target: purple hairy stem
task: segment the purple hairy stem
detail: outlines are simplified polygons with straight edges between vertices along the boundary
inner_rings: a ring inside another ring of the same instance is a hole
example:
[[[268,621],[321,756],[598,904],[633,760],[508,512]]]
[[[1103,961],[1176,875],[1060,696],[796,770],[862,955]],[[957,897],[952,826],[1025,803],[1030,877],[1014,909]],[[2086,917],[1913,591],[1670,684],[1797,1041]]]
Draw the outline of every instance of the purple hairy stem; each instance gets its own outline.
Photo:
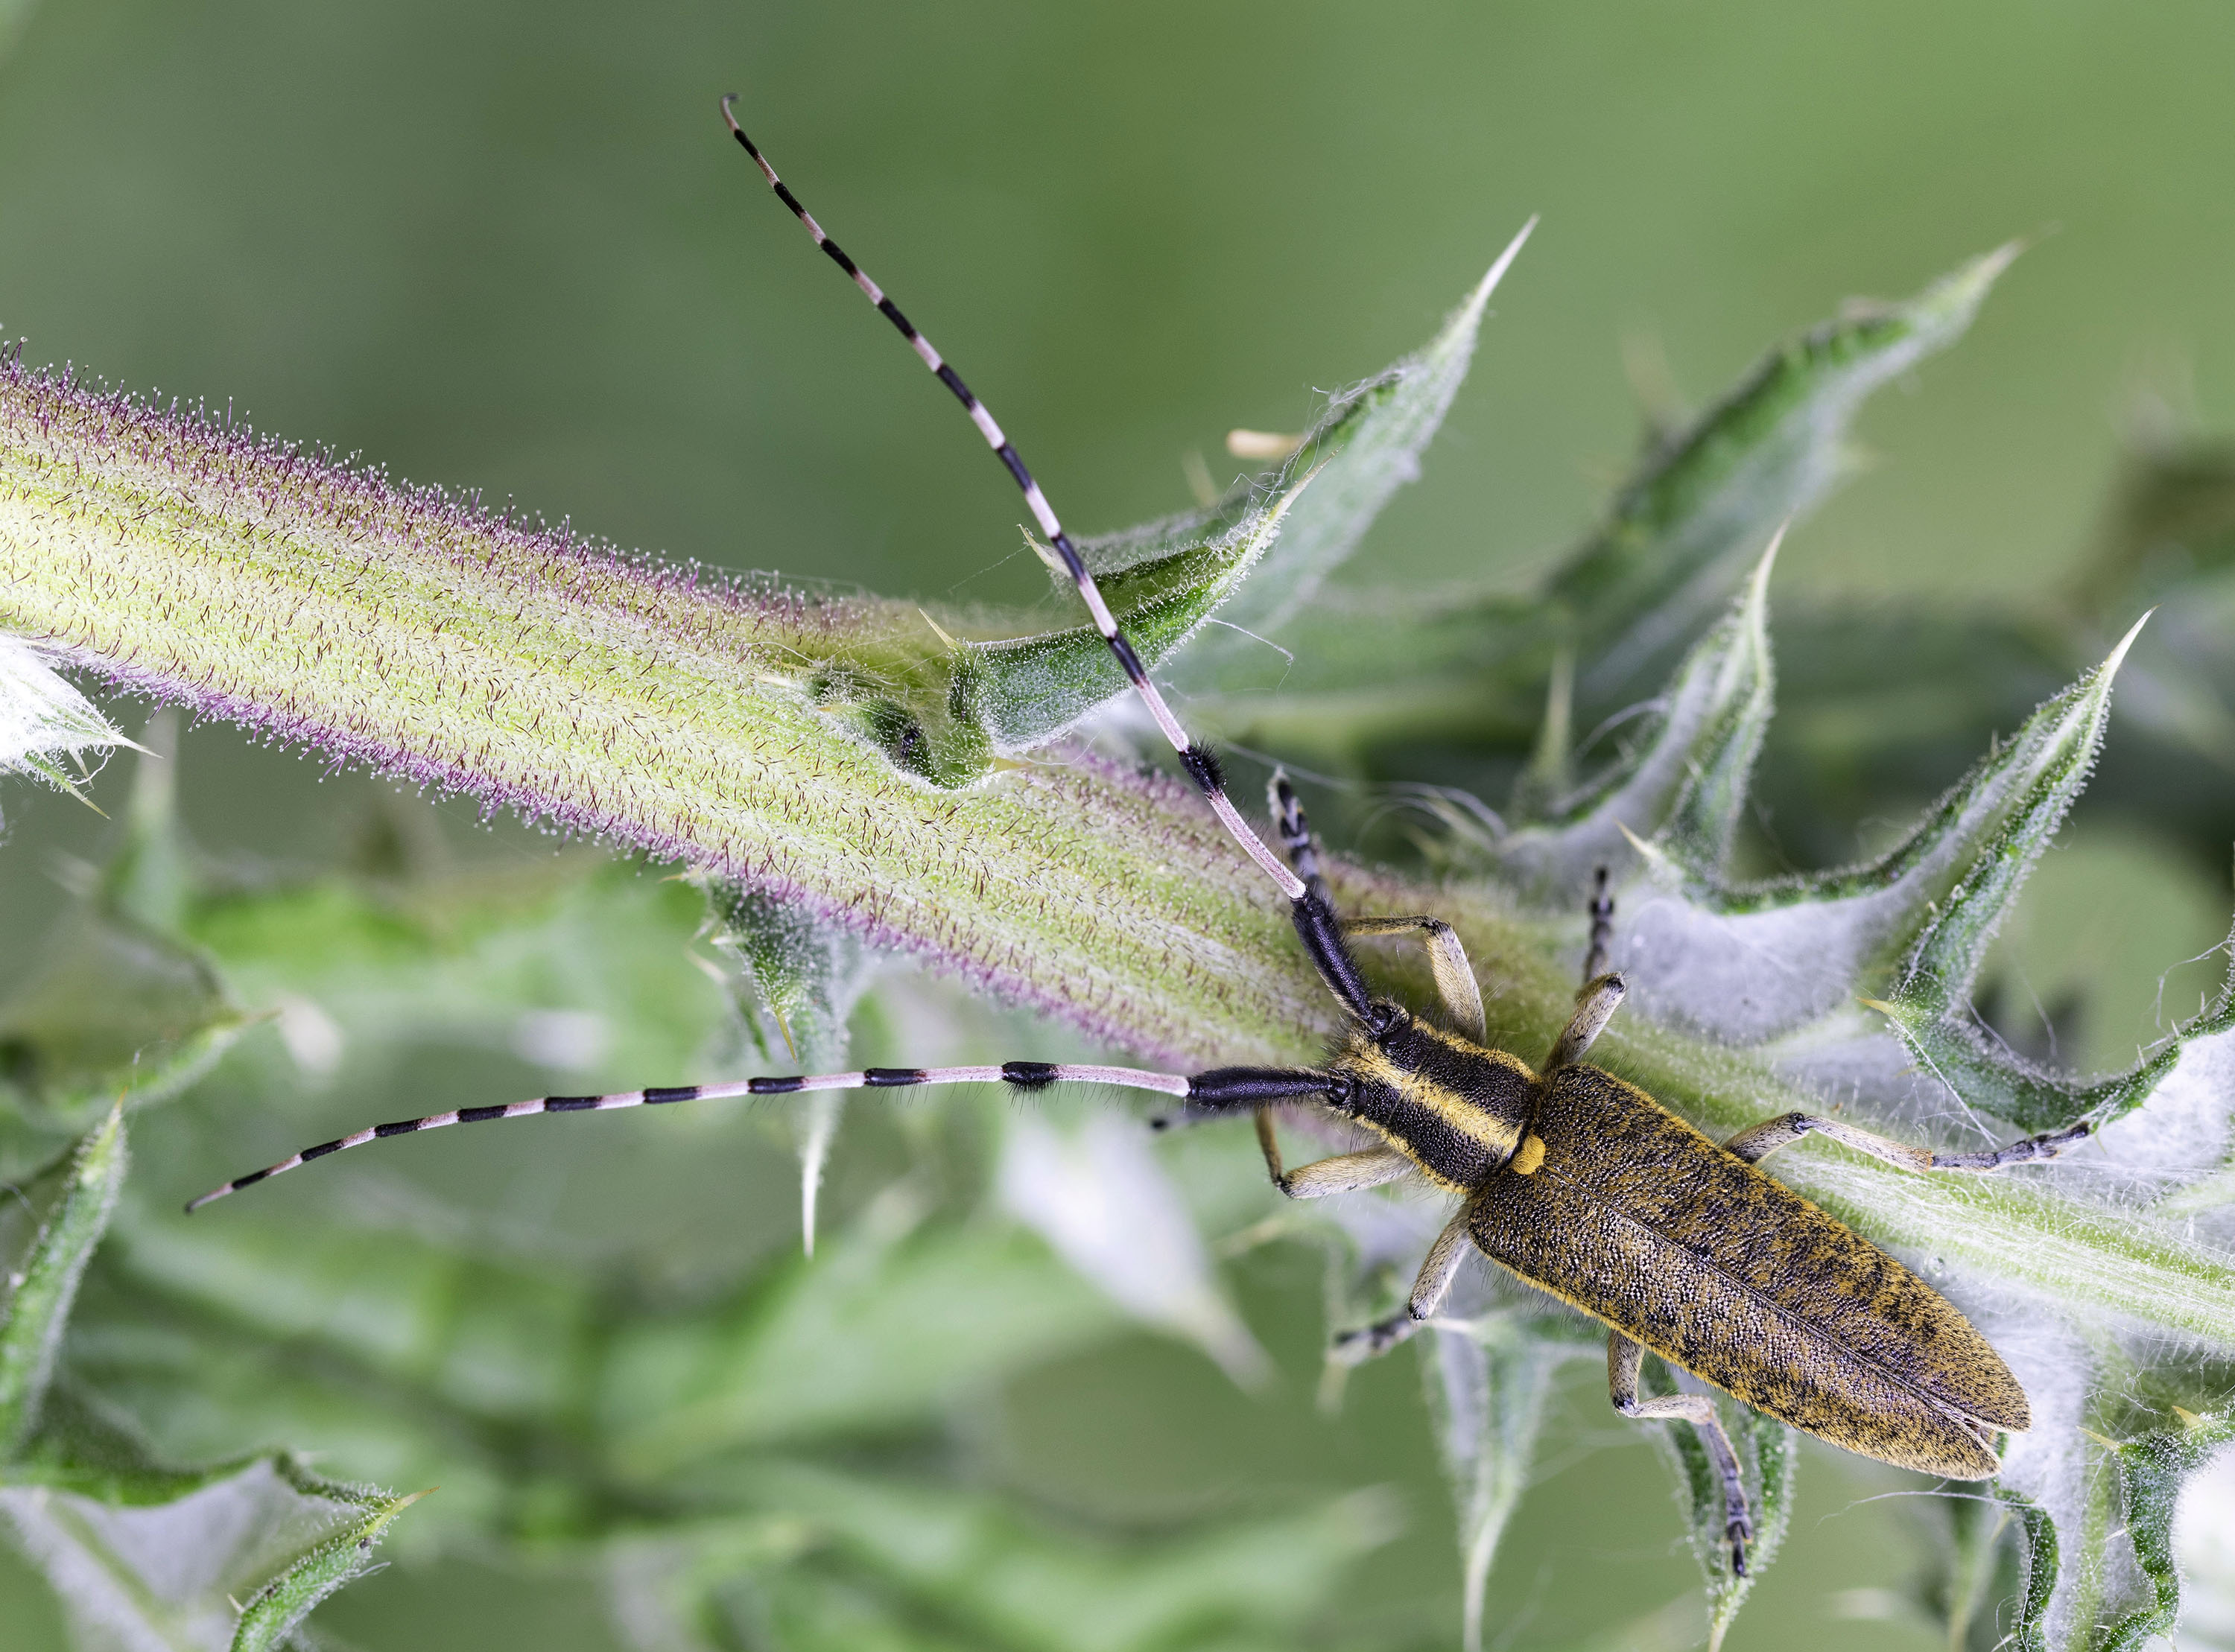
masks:
[[[160,408],[0,360],[0,626],[51,646],[117,684],[372,769],[736,878],[1011,999],[1055,1012],[1104,1039],[1164,1057],[1294,1058],[1333,1025],[1332,1007],[1295,955],[1282,909],[1185,787],[1087,758],[1006,767],[967,786],[937,787],[905,773],[845,720],[830,683],[874,684],[894,673],[895,638],[923,635],[914,608],[868,597],[830,598],[628,553],[431,488],[415,487],[179,407]]]

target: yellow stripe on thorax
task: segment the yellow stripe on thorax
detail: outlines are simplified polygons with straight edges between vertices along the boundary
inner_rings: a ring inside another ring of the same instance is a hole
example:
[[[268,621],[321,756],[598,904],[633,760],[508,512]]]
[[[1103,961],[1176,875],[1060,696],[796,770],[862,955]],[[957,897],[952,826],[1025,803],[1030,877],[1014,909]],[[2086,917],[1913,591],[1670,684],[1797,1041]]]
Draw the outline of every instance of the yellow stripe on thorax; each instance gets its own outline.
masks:
[[[1383,1085],[1452,1131],[1480,1145],[1494,1165],[1508,1160],[1520,1145],[1525,1121],[1496,1115],[1462,1092],[1394,1061],[1370,1041],[1360,1036],[1352,1042],[1340,1064],[1368,1081]],[[1485,1048],[1442,1029],[1423,1025],[1419,1028],[1465,1060],[1511,1069],[1533,1086],[1536,1075],[1527,1064],[1506,1052]],[[1402,1133],[1367,1119],[1360,1120],[1412,1160],[1431,1181],[1452,1192],[1465,1192],[1469,1188],[1444,1176]]]

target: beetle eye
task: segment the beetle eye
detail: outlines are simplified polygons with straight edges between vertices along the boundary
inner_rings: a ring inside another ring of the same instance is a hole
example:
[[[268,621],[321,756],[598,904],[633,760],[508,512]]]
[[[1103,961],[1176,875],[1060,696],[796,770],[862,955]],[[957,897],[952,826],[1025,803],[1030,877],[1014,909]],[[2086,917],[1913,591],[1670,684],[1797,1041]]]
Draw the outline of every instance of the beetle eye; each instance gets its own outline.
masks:
[[[1345,1075],[1333,1074],[1329,1079],[1326,1099],[1332,1107],[1342,1110],[1350,1110],[1354,1101],[1355,1087],[1353,1081]]]

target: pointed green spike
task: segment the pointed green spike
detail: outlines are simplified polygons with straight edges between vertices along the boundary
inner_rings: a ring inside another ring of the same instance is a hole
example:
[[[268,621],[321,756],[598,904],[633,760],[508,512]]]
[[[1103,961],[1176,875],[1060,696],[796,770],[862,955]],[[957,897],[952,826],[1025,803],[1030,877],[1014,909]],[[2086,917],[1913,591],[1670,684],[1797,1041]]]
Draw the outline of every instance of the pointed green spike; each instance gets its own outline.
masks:
[[[1247,483],[1212,506],[1082,543],[1081,552],[1144,663],[1157,669],[1196,637],[1215,612],[1245,628],[1276,626],[1293,615],[1359,542],[1389,498],[1419,474],[1419,460],[1466,374],[1489,298],[1536,225],[1532,218],[1427,347],[1335,399],[1271,484]],[[953,698],[969,706],[999,754],[1019,754],[1056,738],[1129,689],[1122,672],[1091,626],[1002,642],[959,644]]]
[[[359,1512],[293,1558],[285,1570],[245,1602],[229,1652],[270,1652],[286,1644],[296,1629],[316,1605],[371,1565],[371,1551],[397,1515],[429,1492],[426,1491],[396,1498],[362,1488],[314,1482],[305,1478],[298,1491],[313,1485],[338,1501],[347,1499]]]
[[[2085,1119],[2099,1127],[2139,1106],[2172,1075],[2189,1048],[2199,1054],[2224,1041],[2231,1011],[2229,997],[2120,1075],[2088,1086],[2019,1057],[1982,1032],[1970,1009],[1970,991],[1985,952],[2027,876],[2084,785],[2107,726],[2112,682],[2149,615],[2138,619],[2101,667],[2041,708],[2011,742],[1990,758],[1945,799],[1934,817],[1891,859],[1915,852],[1904,877],[1909,893],[1888,912],[1889,944],[1910,937],[1886,997],[1865,1000],[1966,1107],[2003,1118],[2022,1130],[2046,1130]],[[1925,846],[1937,827],[1943,833],[1937,847]]]
[[[1918,865],[1930,857],[1956,874],[1933,898],[1922,892],[1935,879],[1921,878],[1910,885],[1909,910],[1915,918],[1914,940],[1902,964],[1897,987],[1904,1001],[1948,1009],[1970,987],[1991,939],[2022,883],[2085,785],[2107,726],[2111,685],[2149,616],[2138,618],[2101,666],[2036,714],[2003,751],[1995,754],[1944,802],[1937,818],[1891,858]]]
[[[1712,698],[1714,717],[1694,742],[1685,785],[1659,836],[1668,852],[1701,879],[1720,877],[1747,804],[1749,782],[1771,720],[1774,700],[1774,671],[1767,625],[1768,580],[1786,529],[1781,526],[1764,552],[1728,623],[1731,638],[1722,652]]]
[[[1215,503],[1119,532],[1085,537],[1078,544],[1083,558],[1098,578],[1215,540],[1237,526],[1262,497],[1307,469],[1327,473],[1308,505],[1294,512],[1281,542],[1250,593],[1237,599],[1236,617],[1252,625],[1265,626],[1292,612],[1353,550],[1395,490],[1419,478],[1420,459],[1469,369],[1488,301],[1537,224],[1532,216],[1428,343],[1373,376],[1334,395],[1277,472],[1242,480]],[[1059,597],[1071,594],[1069,578],[1052,567]]]
[[[1655,999],[1659,1013],[1675,1014],[1741,1042],[1758,1042],[1854,1009],[1858,997],[1891,1007],[1904,1033],[1914,1033],[1959,1008],[1981,956],[2030,867],[2087,782],[2107,726],[2111,686],[2133,633],[2101,666],[2048,702],[1943,796],[1899,846],[1865,865],[1734,890],[1703,883],[1687,891],[1685,911],[1657,916],[1665,975],[1632,982]]]
[[[1539,223],[1531,216],[1429,343],[1368,381],[1335,397],[1298,456],[1321,472],[1312,494],[1294,510],[1279,543],[1248,591],[1237,599],[1232,618],[1236,624],[1276,632],[1308,604],[1329,576],[1351,555],[1391,497],[1421,474],[1421,460],[1469,372],[1488,302]]]
[[[1552,822],[1518,829],[1491,846],[1492,861],[1505,877],[1548,901],[1572,900],[1599,867],[1634,865],[1634,841],[1648,839],[1675,864],[1702,878],[1719,871],[1744,802],[1746,783],[1770,718],[1774,682],[1766,624],[1766,590],[1781,534],[1769,545],[1747,586],[1723,622],[1694,645],[1659,698],[1662,709],[1629,756],[1582,793],[1560,801]]]
[[[824,921],[806,906],[703,872],[698,878],[708,898],[710,930],[715,945],[742,966],[737,1009],[762,1058],[796,1070],[823,1072],[842,1067],[849,1041],[847,1022],[868,983],[868,960],[860,938]],[[844,1108],[844,1092],[818,1092],[803,1098],[790,1115],[801,1168],[801,1224],[803,1250],[814,1255],[820,1184]]]
[[[1563,644],[1555,654],[1546,688],[1544,715],[1530,761],[1516,784],[1505,814],[1516,822],[1544,819],[1574,789],[1574,762],[1572,717],[1575,659],[1572,649]]]

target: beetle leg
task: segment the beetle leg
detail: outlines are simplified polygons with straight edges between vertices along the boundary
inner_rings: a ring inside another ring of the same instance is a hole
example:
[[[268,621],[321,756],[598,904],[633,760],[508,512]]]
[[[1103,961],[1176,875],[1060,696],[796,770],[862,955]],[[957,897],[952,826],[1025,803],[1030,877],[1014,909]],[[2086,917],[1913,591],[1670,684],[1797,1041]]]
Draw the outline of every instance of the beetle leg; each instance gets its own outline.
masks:
[[[1279,1190],[1292,1198],[1313,1198],[1375,1186],[1393,1180],[1416,1167],[1412,1160],[1394,1148],[1381,1147],[1330,1157],[1289,1172],[1285,1169],[1277,1139],[1275,1117],[1271,1107],[1261,1107],[1255,1111],[1255,1126],[1269,1177]]]
[[[1417,1168],[1413,1161],[1394,1148],[1383,1147],[1344,1154],[1322,1159],[1275,1179],[1282,1193],[1297,1199],[1314,1198],[1380,1185],[1401,1177]]]
[[[1989,1172],[2007,1165],[2055,1158],[2065,1147],[2089,1134],[2093,1127],[2087,1122],[2025,1138],[1999,1148],[1965,1152],[1943,1153],[1904,1143],[1837,1120],[1795,1112],[1772,1119],[1734,1135],[1725,1145],[1727,1151],[1752,1164],[1811,1133],[1821,1133],[1852,1148],[1903,1168],[1917,1171]]]
[[[1635,1419],[1683,1420],[1696,1429],[1723,1483],[1727,1538],[1730,1544],[1734,1575],[1747,1575],[1745,1545],[1753,1535],[1742,1476],[1737,1455],[1710,1399],[1705,1394],[1684,1394],[1647,1399],[1638,1397],[1637,1387],[1643,1348],[1618,1331],[1609,1331],[1608,1346],[1609,1387],[1611,1401],[1618,1413]]]
[[[1261,1106],[1254,1111],[1254,1121],[1256,1135],[1269,1176],[1275,1185],[1285,1191],[1287,1179],[1277,1138],[1272,1108]]]
[[[1471,1247],[1470,1208],[1462,1208],[1431,1246],[1403,1310],[1373,1324],[1338,1336],[1332,1350],[1336,1360],[1350,1365],[1380,1355],[1411,1336],[1440,1309]]]
[[[1448,924],[1439,918],[1424,916],[1396,918],[1357,918],[1344,920],[1341,927],[1346,937],[1366,938],[1419,933],[1423,937],[1439,996],[1453,1029],[1478,1043],[1487,1042],[1486,1018],[1480,990],[1459,939]]]
[[[1577,997],[1576,1011],[1559,1036],[1544,1064],[1542,1076],[1547,1080],[1562,1068],[1580,1061],[1622,1002],[1627,988],[1622,976],[1609,973],[1589,981]]]

